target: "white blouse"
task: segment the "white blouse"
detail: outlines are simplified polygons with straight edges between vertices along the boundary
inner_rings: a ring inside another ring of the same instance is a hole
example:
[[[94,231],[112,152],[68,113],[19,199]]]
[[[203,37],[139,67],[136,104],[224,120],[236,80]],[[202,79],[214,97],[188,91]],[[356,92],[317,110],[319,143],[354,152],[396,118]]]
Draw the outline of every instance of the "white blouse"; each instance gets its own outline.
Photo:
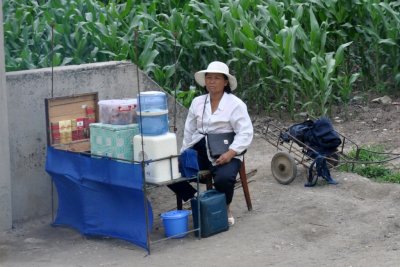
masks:
[[[234,142],[229,147],[235,151],[238,155],[248,148],[251,143],[253,136],[253,128],[251,120],[248,113],[246,104],[239,98],[232,94],[224,93],[222,98],[216,111],[212,114],[211,107],[210,98],[209,94],[199,96],[193,99],[188,114],[185,125],[183,143],[181,150],[181,153],[186,149],[191,147],[204,137],[203,133],[218,133],[235,132]],[[212,163],[214,160],[209,155],[209,159]],[[242,157],[236,157],[241,159]]]

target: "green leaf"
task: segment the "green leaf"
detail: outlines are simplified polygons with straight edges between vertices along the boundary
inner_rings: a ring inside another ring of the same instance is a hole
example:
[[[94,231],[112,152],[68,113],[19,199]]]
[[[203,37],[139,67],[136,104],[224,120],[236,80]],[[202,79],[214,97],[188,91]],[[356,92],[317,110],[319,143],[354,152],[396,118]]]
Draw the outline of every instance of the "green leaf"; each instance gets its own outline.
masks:
[[[349,81],[350,85],[354,83],[360,76],[360,73],[355,73],[353,74],[352,74]]]
[[[400,85],[400,73],[397,73],[395,76],[395,80],[397,85]]]
[[[311,46],[314,51],[319,51],[320,47],[320,38],[321,36],[320,27],[312,9],[312,8],[309,9],[310,23],[310,30],[311,28],[310,34],[310,38]]]
[[[91,13],[85,13],[85,19],[90,22],[93,22],[93,14]]]
[[[393,46],[397,46],[397,44],[393,39],[389,38],[387,39],[381,39],[377,42],[380,44],[384,44]]]
[[[350,42],[340,45],[335,54],[336,66],[340,66],[342,63],[344,59],[344,49],[352,44],[352,42]]]
[[[145,72],[149,72],[154,65],[154,61],[157,56],[158,56],[159,52],[156,50],[150,50],[152,51],[146,50],[139,56],[139,62],[140,66],[142,66],[145,71]]]
[[[72,59],[74,58],[69,57],[65,57],[60,65],[63,66],[67,65],[74,60]]]
[[[288,65],[284,67],[283,70],[288,70],[292,73],[298,76],[300,76],[300,74],[296,69],[294,66]]]

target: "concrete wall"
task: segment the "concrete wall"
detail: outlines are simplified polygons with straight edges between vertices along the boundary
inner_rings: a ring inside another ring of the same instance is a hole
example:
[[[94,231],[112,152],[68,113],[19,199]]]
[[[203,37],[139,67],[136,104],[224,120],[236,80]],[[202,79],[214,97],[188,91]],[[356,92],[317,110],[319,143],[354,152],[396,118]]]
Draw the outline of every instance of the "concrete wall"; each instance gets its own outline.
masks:
[[[4,24],[0,23],[0,126],[0,189],[0,231],[11,227],[12,223],[11,199],[10,164],[9,135],[8,121],[7,102],[7,93],[5,77],[4,51],[3,26]],[[0,20],[2,23],[3,19],[2,9],[0,9]],[[0,2],[2,5],[2,0]]]
[[[76,66],[58,67],[52,72],[51,68],[28,71],[10,72],[6,74],[6,82],[8,95],[8,122],[10,134],[9,141],[10,147],[12,207],[12,221],[26,220],[33,217],[45,215],[51,212],[52,197],[51,190],[52,186],[50,178],[45,171],[46,133],[45,104],[45,98],[64,96],[93,92],[98,92],[100,100],[118,98],[137,97],[138,89],[137,69],[135,65],[127,62],[109,62],[105,63],[89,64]],[[177,103],[177,128],[178,144],[181,144],[184,121],[187,113],[186,109]],[[161,90],[159,86],[140,71],[139,72],[140,91]],[[172,113],[174,106],[174,99],[169,96],[170,126],[174,123]],[[4,216],[0,208],[0,219]],[[2,157],[7,158],[5,154],[1,153]]]

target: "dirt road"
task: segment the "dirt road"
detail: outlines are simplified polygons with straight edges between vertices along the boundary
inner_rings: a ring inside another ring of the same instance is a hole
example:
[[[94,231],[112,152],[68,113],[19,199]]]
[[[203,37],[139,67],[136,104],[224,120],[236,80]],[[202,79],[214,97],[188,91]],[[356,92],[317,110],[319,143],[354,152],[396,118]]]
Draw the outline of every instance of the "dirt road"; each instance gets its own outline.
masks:
[[[400,266],[400,185],[386,184],[378,184],[357,175],[344,173],[333,173],[333,177],[339,181],[339,185],[328,185],[321,181],[313,188],[304,188],[305,177],[303,169],[299,168],[298,176],[292,184],[285,186],[279,184],[273,179],[270,169],[270,161],[276,149],[257,136],[247,154],[247,170],[257,169],[257,174],[251,177],[250,187],[254,210],[250,212],[247,211],[241,188],[236,190],[233,207],[236,223],[230,230],[211,237],[198,240],[193,234],[181,239],[163,241],[152,245],[151,256],[142,249],[123,241],[103,238],[89,239],[82,236],[74,230],[50,227],[50,217],[15,225],[15,229],[0,234],[0,267],[109,266],[266,266]],[[174,197],[168,191],[151,197],[157,202],[174,207]],[[154,230],[162,235],[162,228]]]

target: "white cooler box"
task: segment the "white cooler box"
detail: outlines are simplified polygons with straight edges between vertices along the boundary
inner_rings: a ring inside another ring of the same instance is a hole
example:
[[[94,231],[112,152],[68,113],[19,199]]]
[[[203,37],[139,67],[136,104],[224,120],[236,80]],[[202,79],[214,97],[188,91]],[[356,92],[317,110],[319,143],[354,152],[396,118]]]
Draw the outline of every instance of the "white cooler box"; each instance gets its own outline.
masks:
[[[144,160],[155,160],[173,155],[177,155],[177,144],[176,135],[173,133],[166,133],[166,134],[154,136],[143,136],[143,150],[142,147],[142,139],[141,135],[135,135],[133,139],[134,153],[134,161],[141,161],[144,154]],[[145,166],[145,178],[146,182],[155,183],[159,183],[175,179],[180,177],[178,166],[178,158],[173,156],[172,160],[168,159],[164,159],[159,161],[155,161]],[[171,171],[171,165],[172,167],[172,174]]]

